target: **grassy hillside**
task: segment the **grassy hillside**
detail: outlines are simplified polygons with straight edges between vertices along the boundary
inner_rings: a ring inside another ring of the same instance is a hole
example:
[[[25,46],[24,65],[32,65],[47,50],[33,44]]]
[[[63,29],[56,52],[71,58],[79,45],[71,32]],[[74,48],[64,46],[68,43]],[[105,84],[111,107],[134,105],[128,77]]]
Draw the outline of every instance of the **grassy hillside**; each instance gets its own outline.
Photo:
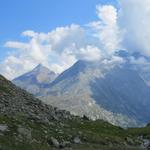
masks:
[[[62,122],[58,121],[52,121],[48,124],[40,123],[35,120],[31,120],[27,118],[22,114],[21,114],[16,117],[0,116],[0,126],[7,126],[7,130],[6,128],[4,132],[0,130],[0,148],[3,150],[55,150],[62,148],[66,150],[136,150],[140,150],[140,146],[142,141],[139,137],[143,135],[148,139],[150,136],[150,127],[134,129],[130,129],[126,130],[112,125],[106,122],[102,121],[90,121],[85,119],[81,119],[77,118],[72,120],[67,120]],[[59,143],[59,148],[53,143],[52,144],[51,138],[55,138]],[[22,133],[19,129],[23,129]],[[75,141],[76,138],[79,141]]]

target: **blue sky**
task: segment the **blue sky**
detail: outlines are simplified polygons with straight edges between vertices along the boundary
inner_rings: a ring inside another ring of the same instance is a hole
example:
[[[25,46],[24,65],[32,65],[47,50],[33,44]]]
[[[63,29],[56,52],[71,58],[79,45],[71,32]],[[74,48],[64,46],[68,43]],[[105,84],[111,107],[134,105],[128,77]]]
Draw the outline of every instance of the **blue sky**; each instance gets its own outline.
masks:
[[[72,65],[80,59],[91,61],[99,61],[116,60],[122,62],[120,58],[115,58],[115,52],[121,49],[131,52],[137,51],[147,56],[150,56],[150,32],[149,28],[150,20],[149,21],[150,13],[150,1],[148,0],[140,1],[142,0],[0,0],[0,19],[1,17],[0,26],[0,74],[1,74],[10,79],[18,76],[32,69],[40,63],[48,67],[53,71],[57,73],[60,73]],[[141,58],[140,63],[146,61]]]
[[[20,39],[20,33],[21,33],[26,30],[33,30],[37,32],[47,32],[57,27],[62,26],[68,25],[74,23],[79,24],[81,25],[97,19],[96,13],[95,12],[95,8],[97,4],[110,4],[117,5],[117,2],[114,0],[1,0],[0,3],[0,19],[1,17],[0,26],[0,50],[1,48],[0,56],[0,60],[3,59],[7,52],[12,50],[3,47],[4,43],[9,40],[23,40],[25,39]]]

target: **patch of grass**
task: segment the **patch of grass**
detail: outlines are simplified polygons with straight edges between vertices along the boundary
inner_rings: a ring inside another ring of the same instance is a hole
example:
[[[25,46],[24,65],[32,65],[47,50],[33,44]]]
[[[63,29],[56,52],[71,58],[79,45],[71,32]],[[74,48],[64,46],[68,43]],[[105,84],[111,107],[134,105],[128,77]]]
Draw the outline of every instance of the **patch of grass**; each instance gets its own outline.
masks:
[[[12,94],[9,88],[5,86],[1,85],[0,86],[0,91],[2,91],[9,94]]]
[[[143,128],[131,128],[127,130],[127,132],[136,137],[138,136],[142,136],[147,139],[150,139],[150,126],[147,126]]]
[[[82,144],[80,145],[75,145],[73,146],[73,150],[142,150],[140,148],[134,147],[128,147],[130,146],[124,147],[126,146],[122,147],[124,146],[115,146],[111,147],[105,146],[98,144]]]
[[[138,129],[131,129],[125,130],[121,128],[112,125],[106,122],[102,121],[90,121],[79,119],[79,118],[72,120],[57,122],[58,121],[53,121],[48,125],[36,122],[37,121],[32,121],[25,117],[24,114],[18,114],[18,116],[12,118],[5,116],[0,116],[0,124],[6,124],[8,125],[10,130],[6,132],[1,135],[0,133],[0,144],[3,148],[5,150],[56,150],[56,148],[50,145],[49,142],[50,137],[54,137],[60,142],[64,140],[65,141],[69,141],[72,143],[71,146],[73,150],[140,150],[140,149],[136,147],[136,141],[135,144],[130,146],[130,147],[125,144],[126,140],[125,139],[126,137],[130,137],[133,141],[136,140],[137,136],[139,133]],[[29,129],[31,129],[32,135],[32,140],[25,139],[19,136],[17,130],[19,126]],[[73,144],[73,138],[75,137],[77,136],[81,139],[82,143],[80,144]],[[139,132],[143,133],[143,131],[149,135],[149,130],[147,129],[140,129],[141,131]]]

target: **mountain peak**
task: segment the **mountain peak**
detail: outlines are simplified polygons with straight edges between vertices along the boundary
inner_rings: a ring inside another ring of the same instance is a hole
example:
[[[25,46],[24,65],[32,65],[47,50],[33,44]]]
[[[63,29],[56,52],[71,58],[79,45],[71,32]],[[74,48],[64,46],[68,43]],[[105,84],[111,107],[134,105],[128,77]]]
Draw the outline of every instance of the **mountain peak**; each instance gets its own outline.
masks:
[[[37,65],[36,68],[46,67],[41,63]]]
[[[38,64],[32,71],[39,71],[40,72],[46,71],[46,72],[53,72],[51,70],[49,70],[49,68],[45,67],[43,64]],[[54,72],[53,73],[54,73]]]
[[[40,64],[38,65],[32,70],[31,71],[24,74],[13,80],[13,83],[22,88],[23,89],[27,90],[29,92],[36,94],[42,90],[42,87],[52,82],[57,76],[57,74],[54,74],[56,73],[50,70],[46,67],[41,64]]]

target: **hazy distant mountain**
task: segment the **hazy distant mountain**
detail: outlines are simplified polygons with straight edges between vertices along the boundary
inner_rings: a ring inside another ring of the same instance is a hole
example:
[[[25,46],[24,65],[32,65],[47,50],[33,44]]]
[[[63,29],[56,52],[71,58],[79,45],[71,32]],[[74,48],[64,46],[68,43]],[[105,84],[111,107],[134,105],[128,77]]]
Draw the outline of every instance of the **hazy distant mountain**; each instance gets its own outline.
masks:
[[[114,67],[110,68],[106,65],[102,64],[98,62],[94,62],[78,61],[77,63],[57,77],[48,87],[46,95],[45,92],[43,96],[46,102],[59,107],[63,109],[67,109],[73,113],[80,115],[86,114],[88,116],[95,119],[100,118],[104,119],[114,124],[118,124],[123,126],[130,125],[134,125],[136,121],[138,125],[144,123],[148,123],[150,120],[149,116],[150,112],[149,105],[150,107],[150,89],[147,83],[143,80],[142,75],[140,70],[136,69],[130,64],[128,62],[122,65],[117,65]]]
[[[48,69],[48,68],[45,67],[41,64],[40,64],[33,69],[33,70],[18,77],[13,80],[12,82],[18,86],[28,91],[29,92],[35,94],[33,95],[38,95],[38,94],[43,88],[44,87],[48,84],[52,82],[57,76],[57,74],[56,74]]]
[[[130,63],[129,58],[133,57],[136,59],[141,56],[135,54],[131,56],[127,53],[121,50],[117,55],[127,60],[122,64],[115,64],[115,62],[105,62],[103,63],[98,61],[94,62],[91,62],[80,60],[67,70],[62,73],[53,81],[47,82],[47,85],[41,84],[42,87],[37,96],[47,103],[69,111],[74,114],[79,115],[86,115],[93,119],[103,119],[108,121],[116,125],[127,126],[139,126],[150,122],[150,116],[149,118],[150,110],[149,108],[150,104],[150,89],[149,85],[150,81],[150,71],[148,71],[149,68],[144,69],[143,65],[139,64]],[[27,82],[24,79],[23,82]]]
[[[119,56],[124,58],[126,61],[126,62],[130,63],[128,65],[128,67],[138,72],[140,76],[149,87],[150,85],[150,57],[147,57],[143,55],[138,52],[132,53],[134,54],[129,54],[128,52],[124,51],[119,51],[117,55],[119,55]]]

